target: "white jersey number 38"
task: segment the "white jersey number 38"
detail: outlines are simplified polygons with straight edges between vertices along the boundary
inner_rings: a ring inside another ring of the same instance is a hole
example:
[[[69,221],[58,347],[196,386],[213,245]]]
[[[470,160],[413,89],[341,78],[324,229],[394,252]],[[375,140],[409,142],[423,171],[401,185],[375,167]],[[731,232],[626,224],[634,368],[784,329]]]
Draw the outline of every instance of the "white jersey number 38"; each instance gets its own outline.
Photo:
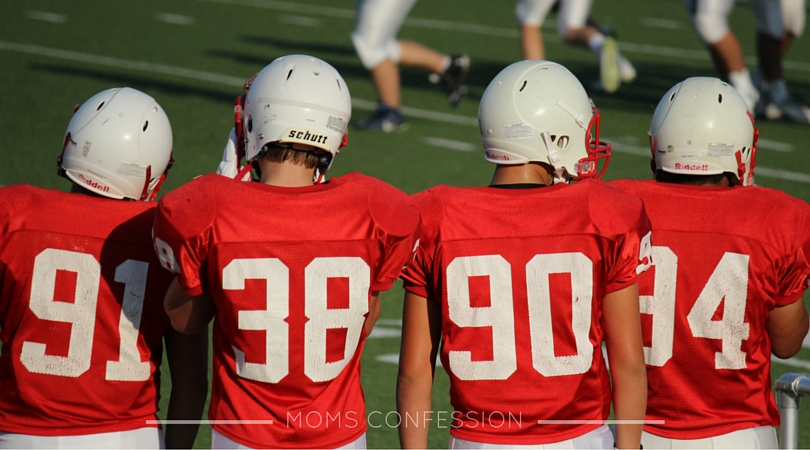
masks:
[[[46,249],[35,257],[28,308],[40,319],[71,324],[67,356],[47,355],[46,344],[24,340],[20,358],[22,363],[30,372],[69,377],[78,377],[90,369],[96,318],[96,311],[101,275],[101,266],[93,255],[72,251],[53,249]],[[117,381],[143,381],[149,379],[151,372],[149,361],[142,361],[137,345],[145,292],[148,263],[129,259],[116,267],[114,282],[125,284],[119,325],[119,357],[117,361],[107,361],[105,379]],[[76,276],[75,296],[72,302],[55,300],[57,271],[73,272]]]
[[[361,257],[324,257],[314,259],[305,269],[304,301],[307,320],[305,327],[304,372],[314,382],[328,381],[337,377],[355,353],[365,322],[365,316],[368,312],[368,295],[370,287],[370,267]],[[246,279],[266,279],[266,307],[261,310],[243,310],[238,312],[238,328],[242,330],[265,330],[265,363],[248,362],[244,352],[234,346],[237,373],[242,377],[268,383],[277,383],[289,373],[289,325],[285,320],[289,314],[289,268],[278,258],[233,259],[222,271],[223,290],[244,290]],[[327,278],[347,278],[349,282],[349,308],[327,308]],[[327,362],[327,329],[347,329],[343,359]]]

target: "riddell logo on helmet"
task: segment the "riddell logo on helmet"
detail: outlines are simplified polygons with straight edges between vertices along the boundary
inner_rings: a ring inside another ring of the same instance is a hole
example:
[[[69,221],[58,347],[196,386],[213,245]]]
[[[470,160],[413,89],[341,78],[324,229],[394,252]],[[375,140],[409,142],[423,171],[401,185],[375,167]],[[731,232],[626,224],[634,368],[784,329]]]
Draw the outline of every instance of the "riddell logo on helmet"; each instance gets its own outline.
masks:
[[[709,166],[706,164],[691,164],[687,163],[685,164],[679,163],[675,163],[674,168],[677,170],[681,170],[704,171],[709,171]]]
[[[309,142],[319,144],[328,144],[329,137],[324,134],[317,133],[313,131],[305,129],[303,130],[297,130],[292,128],[287,131],[287,137],[298,142]]]
[[[510,160],[509,156],[489,151],[487,151],[486,154],[486,158],[489,159],[493,160],[510,161]]]
[[[82,174],[78,174],[78,178],[88,186],[99,190],[103,192],[110,192],[110,188],[107,186],[98,183],[98,182],[85,178]]]

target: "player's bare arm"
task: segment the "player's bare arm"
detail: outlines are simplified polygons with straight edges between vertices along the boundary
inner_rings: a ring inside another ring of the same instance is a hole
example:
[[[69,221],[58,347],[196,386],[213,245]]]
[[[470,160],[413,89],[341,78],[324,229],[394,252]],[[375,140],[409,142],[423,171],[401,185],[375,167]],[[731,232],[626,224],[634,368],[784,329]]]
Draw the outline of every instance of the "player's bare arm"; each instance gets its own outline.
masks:
[[[206,328],[199,333],[192,335],[186,335],[176,331],[170,331],[165,337],[166,354],[170,371],[172,385],[167,414],[167,421],[182,420],[199,421],[202,416],[208,391],[208,333]],[[165,438],[166,448],[191,448],[194,443],[200,424],[170,424],[165,427]]]
[[[616,423],[616,448],[637,449],[640,445],[642,426],[645,414],[647,389],[646,368],[642,346],[638,290],[637,283],[606,295],[602,305],[603,321],[613,392],[614,419],[618,421],[640,421],[636,424]]]
[[[185,293],[177,280],[174,280],[167,291],[164,301],[164,307],[171,320],[172,326],[174,329],[182,333],[191,335],[196,334],[204,330],[214,317],[216,309],[212,298],[210,292],[205,292],[198,296],[191,296]]]
[[[441,331],[441,308],[438,303],[406,291],[403,310],[403,328],[397,388],[397,410],[400,416],[399,435],[401,448],[427,448],[431,409],[431,396],[436,357],[439,346]]]
[[[366,336],[370,335],[376,322],[380,316],[381,308],[379,294],[379,292],[372,292],[369,301],[369,312],[365,324],[365,328]]]
[[[796,355],[802,347],[803,339],[807,335],[810,322],[804,303],[801,298],[795,302],[785,306],[777,307],[770,311],[766,324],[766,329],[771,341],[771,349],[773,354],[779,358],[786,359]]]

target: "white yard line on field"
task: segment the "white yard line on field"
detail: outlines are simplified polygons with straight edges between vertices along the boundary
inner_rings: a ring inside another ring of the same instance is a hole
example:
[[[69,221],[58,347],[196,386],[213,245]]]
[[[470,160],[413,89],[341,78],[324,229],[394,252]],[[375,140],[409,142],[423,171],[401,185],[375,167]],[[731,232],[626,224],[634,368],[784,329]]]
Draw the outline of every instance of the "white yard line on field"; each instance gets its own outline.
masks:
[[[182,15],[167,13],[158,13],[155,17],[158,21],[171,24],[189,26],[195,24],[195,19],[192,17]]]
[[[44,57],[138,71],[209,82],[241,88],[247,78],[221,74],[161,64],[95,55],[85,53],[26,44],[0,41],[0,50],[3,50]],[[400,109],[406,116],[438,122],[478,127],[477,118],[404,106]],[[810,183],[810,174],[789,171],[757,166],[756,173],[762,176],[806,183]],[[642,156],[649,157],[649,150],[644,147],[613,143],[616,151]],[[376,109],[376,102],[362,99],[353,99],[352,104],[356,109],[372,110]]]
[[[29,19],[42,21],[61,24],[61,23],[65,23],[67,19],[66,15],[55,13],[46,12],[40,11],[27,11],[25,15]]]
[[[641,26],[651,28],[659,28],[666,29],[677,30],[682,28],[682,24],[680,21],[668,19],[654,18],[644,17],[646,18],[641,18],[640,22]]]
[[[426,137],[422,139],[426,144],[437,147],[445,148],[460,151],[467,152],[471,152],[476,150],[479,147],[468,142],[460,141],[437,137]]]
[[[321,21],[322,20],[307,16],[293,15],[283,15],[278,18],[279,22],[288,24],[314,28],[321,26]]]

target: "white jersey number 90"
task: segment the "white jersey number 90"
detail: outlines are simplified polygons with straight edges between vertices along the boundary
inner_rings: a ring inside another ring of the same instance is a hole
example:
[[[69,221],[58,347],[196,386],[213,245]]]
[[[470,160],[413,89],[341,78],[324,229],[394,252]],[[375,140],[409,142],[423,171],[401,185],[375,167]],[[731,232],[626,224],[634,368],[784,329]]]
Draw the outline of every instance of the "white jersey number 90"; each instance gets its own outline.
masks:
[[[593,288],[593,262],[583,253],[557,253],[537,255],[528,262],[525,268],[533,368],[542,375],[549,377],[584,373],[591,367],[593,355],[593,345],[589,342]],[[512,268],[510,263],[500,255],[457,257],[447,267],[447,287],[449,318],[460,327],[492,327],[493,361],[473,361],[469,351],[449,351],[450,367],[454,375],[463,380],[505,380],[517,370],[516,342],[513,303]],[[555,356],[552,325],[551,298],[549,276],[558,273],[570,273],[572,293],[572,326],[577,352],[574,356]],[[489,276],[491,307],[471,307],[469,287],[469,277]]]

